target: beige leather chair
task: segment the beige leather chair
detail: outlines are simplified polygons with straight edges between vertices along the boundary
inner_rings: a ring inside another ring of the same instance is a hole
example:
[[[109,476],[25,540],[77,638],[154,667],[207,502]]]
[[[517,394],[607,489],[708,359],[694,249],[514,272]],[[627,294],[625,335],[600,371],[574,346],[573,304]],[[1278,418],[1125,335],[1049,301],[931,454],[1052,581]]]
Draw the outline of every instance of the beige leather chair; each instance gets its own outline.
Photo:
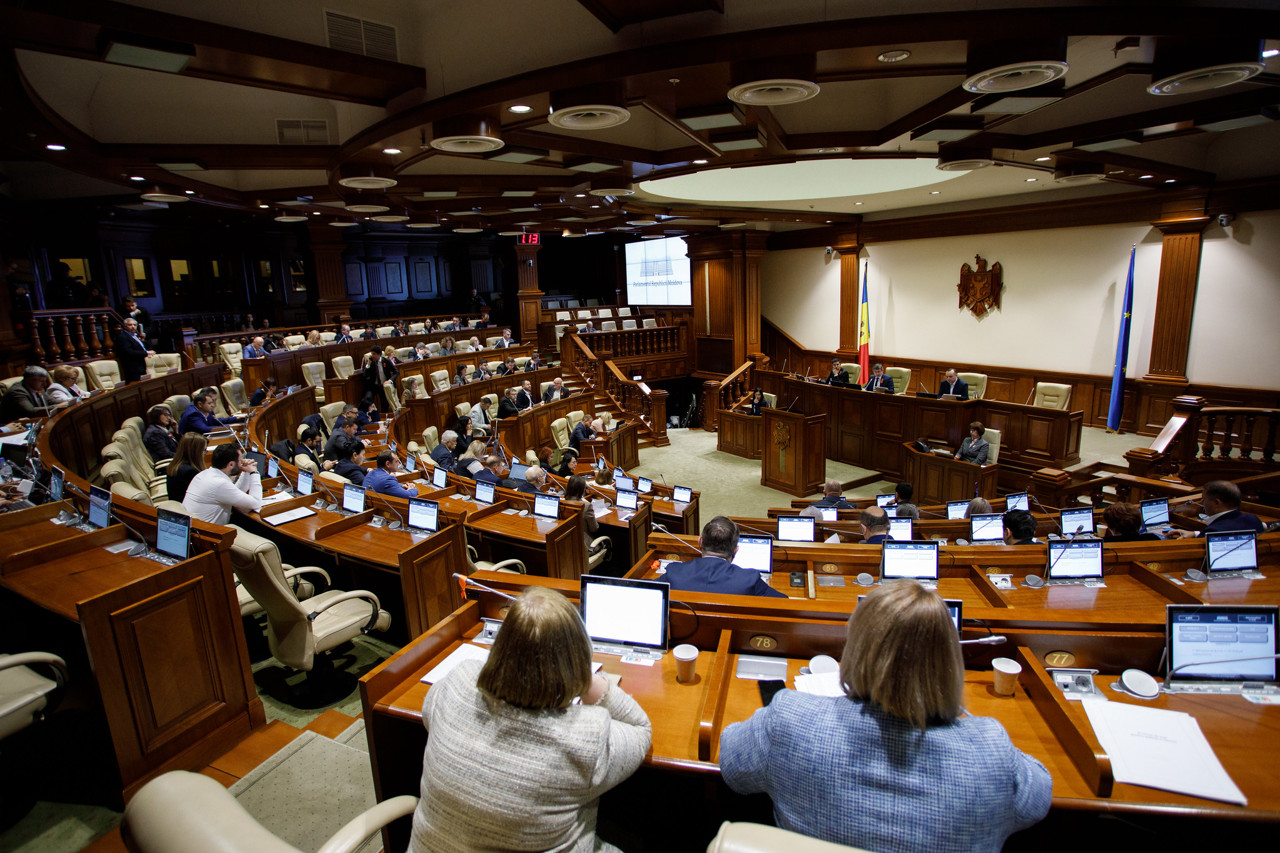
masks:
[[[168,406],[175,421],[179,421],[184,413],[191,405],[191,399],[190,395],[180,394],[170,396],[163,401],[164,405]]]
[[[498,342],[502,340],[501,334],[496,336],[489,336],[485,338],[485,347],[492,350]]]
[[[602,307],[597,309],[597,316],[600,318],[610,318],[614,316],[612,308],[606,307]]]
[[[469,340],[459,339],[455,341],[455,349],[457,353],[470,352],[472,349]]]
[[[530,360],[530,357],[526,356],[520,356],[515,358],[515,365],[518,370],[523,371]]]
[[[395,356],[397,360],[402,361],[412,360],[416,358],[415,351],[415,347],[412,346],[395,348]]]
[[[439,342],[433,342],[427,342],[428,358],[439,356],[441,352],[441,346]]]
[[[147,492],[135,487],[132,483],[122,482],[113,482],[110,486],[110,491],[114,495],[149,506],[154,506],[152,498]],[[164,497],[167,498],[167,488],[164,493]]]
[[[331,331],[322,331],[321,336],[322,342],[326,344],[331,343],[336,339],[338,333]]]
[[[577,313],[577,319],[582,320],[591,319],[593,315],[590,310],[579,310]]]
[[[242,379],[234,378],[222,383],[221,388],[228,412],[233,415],[247,411],[250,407],[250,402]]]
[[[296,334],[283,337],[283,343],[288,350],[294,350],[299,349],[305,343],[306,339],[305,335]]]
[[[384,380],[383,387],[384,394],[390,407],[390,413],[393,415],[399,412],[403,407],[400,397],[393,379]]]
[[[394,326],[382,326],[376,327],[375,331],[378,338],[389,338],[394,330]]]
[[[18,375],[2,379],[0,379],[0,396],[22,380],[22,376]],[[86,386],[82,385],[79,387],[83,388]]]
[[[885,373],[893,378],[894,382],[894,395],[905,395],[911,384],[912,371],[911,369],[896,367],[885,367]]]
[[[617,331],[617,325],[616,321],[610,320],[601,321],[600,330],[603,331]]]
[[[455,405],[455,412],[458,418],[469,418],[472,407],[470,403],[465,401]]]
[[[998,462],[999,453],[1001,441],[1001,432],[987,427],[984,431],[984,438],[989,444],[987,464],[994,464]]]
[[[325,402],[323,383],[325,376],[325,367],[323,362],[308,362],[301,365],[302,372],[305,383],[313,387],[317,404],[321,404]]]
[[[451,386],[450,376],[447,370],[438,370],[430,372],[429,376],[434,391],[438,392],[447,391]]]
[[[241,373],[241,363],[243,352],[243,347],[237,343],[234,342],[222,344],[218,346],[220,356],[223,361],[229,368],[233,376],[238,377]]]
[[[84,365],[91,389],[109,390],[113,389],[122,381],[119,366],[114,360],[99,360],[90,362]]]
[[[642,321],[642,328],[654,328],[658,325],[656,319],[652,318],[643,318]]]
[[[319,410],[322,420],[330,434],[332,433],[336,420],[341,414],[346,405],[345,401],[335,401],[321,406]]]
[[[969,392],[969,399],[984,399],[987,387],[988,375],[983,373],[958,373],[958,378],[967,384]]]
[[[856,848],[813,838],[777,827],[753,823],[725,821],[716,836],[707,847],[707,853],[867,853],[861,848]]]
[[[356,328],[349,334],[353,341],[358,341],[364,339],[364,328]]]
[[[622,328],[625,330],[632,330],[637,329],[637,321],[633,319],[626,319],[622,321]]]
[[[68,677],[67,666],[63,659],[53,654],[35,651],[16,654],[0,654],[0,741],[42,719],[46,711],[55,707],[54,694],[65,685]],[[52,678],[42,675],[34,667],[52,674]]]
[[[293,669],[308,672],[307,687],[312,699],[319,700],[325,694],[345,695],[355,683],[355,677],[338,678],[331,661],[325,653],[363,633],[386,630],[390,624],[390,614],[381,609],[377,596],[366,590],[344,591],[332,589],[308,599],[304,604],[298,600],[288,580],[275,542],[237,527],[232,549],[232,560],[241,583],[267,615],[267,636],[272,655],[282,664]]]
[[[409,441],[406,447],[408,454],[416,458],[418,462],[417,470],[422,471],[435,466],[435,462],[417,441]]]
[[[158,353],[154,356],[146,356],[146,365],[148,373],[153,376],[165,375],[170,372],[176,372],[182,370],[182,356],[178,353]]]
[[[572,320],[570,312],[566,311],[557,311],[554,319],[557,321],[568,321]]]
[[[525,565],[522,561],[513,558],[495,562],[477,560],[477,551],[468,543],[467,550],[469,574],[473,574],[478,570],[525,574],[527,573]]]
[[[437,426],[429,426],[422,432],[424,450],[428,455],[439,445],[439,434]]]
[[[301,453],[294,456],[293,461],[295,466],[300,469],[309,471],[314,474],[321,473],[319,467],[309,454]]]
[[[558,418],[551,423],[551,429],[553,441],[557,450],[562,450],[569,446],[570,428],[569,430],[567,418]]]
[[[467,326],[471,329],[475,329],[479,326],[480,322],[480,318],[473,318],[467,322]]]
[[[1035,387],[1033,406],[1059,410],[1067,410],[1069,403],[1072,386],[1065,384],[1038,382]]]
[[[617,309],[617,317],[628,317],[632,316],[632,308],[628,306],[624,306]]]
[[[250,815],[222,783],[202,774],[176,769],[158,776],[139,789],[126,807],[121,832],[126,847],[135,853],[170,853],[178,850],[194,853],[300,853],[298,849],[275,836]],[[402,794],[379,803],[348,822],[319,849],[319,853],[354,853],[371,837],[393,821],[413,814],[419,798]]]
[[[850,385],[860,385],[861,369],[859,364],[851,363],[842,363],[841,366],[847,376]]]
[[[567,425],[570,432],[571,433],[584,418],[586,413],[582,410],[573,410],[566,414]]]
[[[354,365],[353,358],[348,355],[334,357],[331,361],[335,376],[340,379],[345,379],[351,376],[354,371]]]
[[[331,578],[327,572],[321,568],[313,566],[306,566],[298,568],[288,564],[282,564],[285,579],[299,601],[304,601],[313,598],[316,592],[316,584],[307,578],[308,574],[322,578],[325,587],[331,586]],[[264,612],[262,607],[242,584],[238,575],[240,566],[236,564],[235,559],[245,557],[247,550],[239,552],[232,550],[232,567],[235,574],[235,589],[242,618],[247,617],[254,617]]]
[[[770,408],[777,409],[777,395],[769,392],[761,392],[764,399],[768,404]]]
[[[408,325],[409,334],[422,334],[425,330],[425,322],[415,322]]]
[[[467,382],[470,382],[475,370],[475,365],[468,364],[464,366],[464,371],[463,369],[464,376]]]
[[[402,401],[407,401],[413,399],[425,399],[429,397],[423,385],[423,380],[421,376],[415,375],[403,376],[400,383],[403,390],[402,397]]]

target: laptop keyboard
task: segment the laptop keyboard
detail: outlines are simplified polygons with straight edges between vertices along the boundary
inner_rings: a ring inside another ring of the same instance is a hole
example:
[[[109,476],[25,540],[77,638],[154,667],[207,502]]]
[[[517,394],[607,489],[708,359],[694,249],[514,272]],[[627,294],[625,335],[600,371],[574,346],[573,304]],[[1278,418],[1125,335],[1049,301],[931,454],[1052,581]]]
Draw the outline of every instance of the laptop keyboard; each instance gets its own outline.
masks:
[[[1194,683],[1188,683],[1176,681],[1165,686],[1166,692],[1184,694],[1217,695],[1237,695],[1241,694],[1270,695],[1280,695],[1280,685],[1276,684],[1259,682]]]
[[[646,658],[652,660],[661,660],[663,656],[661,652],[647,649],[640,649],[619,645],[593,642],[593,651],[597,653],[618,656],[631,656],[639,658]]]

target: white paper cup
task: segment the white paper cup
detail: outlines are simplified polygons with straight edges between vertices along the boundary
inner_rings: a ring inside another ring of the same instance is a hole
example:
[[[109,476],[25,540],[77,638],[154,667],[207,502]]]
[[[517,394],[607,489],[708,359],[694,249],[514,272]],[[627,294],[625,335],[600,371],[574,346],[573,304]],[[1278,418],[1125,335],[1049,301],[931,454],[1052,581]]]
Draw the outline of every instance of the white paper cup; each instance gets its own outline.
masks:
[[[1010,696],[1014,694],[1019,675],[1022,670],[1021,664],[1010,658],[1000,657],[992,660],[994,680],[994,691],[1000,695]]]
[[[827,655],[817,655],[810,660],[809,665],[809,670],[811,674],[818,674],[838,671],[839,667],[839,663],[833,658]]]
[[[699,650],[693,644],[682,644],[675,647],[672,652],[677,668],[677,681],[681,683],[689,683],[696,677],[696,667]]]

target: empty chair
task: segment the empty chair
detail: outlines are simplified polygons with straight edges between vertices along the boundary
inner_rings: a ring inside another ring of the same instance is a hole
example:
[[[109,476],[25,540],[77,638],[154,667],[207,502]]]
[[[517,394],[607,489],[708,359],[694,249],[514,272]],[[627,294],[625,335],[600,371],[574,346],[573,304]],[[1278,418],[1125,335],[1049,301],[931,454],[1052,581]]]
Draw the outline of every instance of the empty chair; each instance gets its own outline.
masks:
[[[842,363],[841,367],[846,374],[850,385],[856,385],[860,383],[861,373],[861,369],[859,364],[851,363]]]
[[[997,462],[999,453],[1001,438],[1001,431],[989,428],[984,429],[984,438],[989,444],[987,464],[993,464]]]
[[[584,302],[588,306],[598,306],[600,303],[598,298],[589,298]]]
[[[617,331],[617,325],[616,321],[610,320],[601,321],[600,331]]]
[[[515,364],[517,369],[523,371],[530,360],[530,357],[526,356],[515,357]]]
[[[245,391],[243,380],[239,378],[234,378],[220,384],[228,413],[234,415],[247,411],[250,407],[249,398]]]
[[[310,599],[316,594],[316,581],[308,580],[306,576],[316,576],[323,579],[323,586],[327,588],[331,585],[331,578],[324,569],[313,566],[296,567],[282,563],[283,574],[294,594],[301,602]],[[235,589],[242,617],[253,617],[262,613],[263,609],[243,585],[238,576],[239,566],[234,562],[238,558],[245,558],[247,551],[236,552],[234,549],[232,553],[233,561],[232,566],[235,577]]]
[[[231,371],[233,376],[240,376],[241,372],[241,364],[243,349],[239,343],[233,342],[220,344],[218,348],[220,356],[223,362],[227,364]]]
[[[637,329],[637,321],[634,319],[626,319],[622,321],[622,327],[624,330],[633,329]]]
[[[409,323],[408,329],[410,334],[422,334],[425,330],[425,323],[422,322]]]
[[[155,505],[152,497],[145,491],[127,482],[113,482],[110,486],[110,490],[113,495],[150,506]],[[167,492],[162,492],[161,497],[167,499]]]
[[[654,328],[658,325],[656,319],[652,318],[642,318],[642,328]]]
[[[566,418],[558,418],[551,423],[551,429],[553,441],[557,449],[562,450],[569,446],[570,429]]]
[[[317,403],[323,403],[325,399],[323,386],[323,382],[325,377],[325,367],[323,362],[308,362],[301,365],[304,381],[315,389],[315,397]]]
[[[544,310],[551,310],[558,309],[560,305],[558,300],[547,300],[544,306]]]
[[[283,343],[288,350],[295,350],[299,348],[305,343],[306,339],[304,335],[298,334],[285,336],[283,339]]]
[[[632,316],[632,308],[628,306],[624,306],[617,308],[617,317],[628,317]]]
[[[609,560],[612,547],[612,540],[607,536],[600,536],[592,540],[587,549],[587,569],[589,573],[593,573]]]
[[[450,376],[447,370],[438,370],[430,372],[429,377],[434,391],[439,392],[448,390],[451,386]]]
[[[482,561],[477,559],[477,551],[468,543],[467,550],[469,574],[473,574],[476,570],[526,574],[526,568],[522,561],[512,558],[498,562]]]
[[[327,404],[320,407],[319,413],[327,431],[332,434],[337,417],[341,415],[346,405],[345,401],[335,401]]]
[[[395,384],[394,380],[388,379],[383,382],[383,391],[390,407],[390,413],[394,415],[400,411],[403,406]]]
[[[577,319],[581,320],[592,319],[592,312],[589,310],[581,310],[577,312]]]
[[[165,375],[170,372],[176,372],[182,369],[182,356],[178,353],[158,353],[154,356],[146,356],[146,362],[147,372],[153,376]]]
[[[567,308],[577,308],[581,304],[578,299],[568,299],[565,304]]]
[[[380,326],[375,329],[376,334],[378,338],[389,338],[394,330],[394,326]]]
[[[84,364],[91,389],[109,390],[113,389],[122,381],[119,366],[114,360],[98,360]]]
[[[336,339],[337,333],[332,331],[321,331],[321,339],[325,344],[332,343]]]
[[[456,344],[455,348],[458,353],[469,352],[472,350],[469,340],[456,340]]]
[[[411,360],[416,358],[415,347],[409,346],[395,348],[395,355],[398,360],[402,361]]]
[[[1071,391],[1071,385],[1045,382],[1038,382],[1035,387],[1033,406],[1051,409],[1064,410],[1068,409]]]
[[[607,307],[598,308],[597,315],[600,318],[609,318],[614,316],[612,309]]]
[[[987,387],[988,375],[983,373],[958,373],[958,378],[968,385],[968,393],[969,399],[984,399]]]
[[[43,717],[46,711],[54,707],[54,694],[67,682],[67,667],[62,658],[50,653],[34,651],[16,654],[0,654],[0,741],[31,725]],[[40,673],[47,672],[52,678]]]
[[[340,379],[345,379],[351,376],[354,371],[354,364],[353,359],[350,355],[335,356],[331,361],[334,371],[335,376]]]
[[[555,321],[569,321],[572,319],[569,311],[557,311],[555,315]]]

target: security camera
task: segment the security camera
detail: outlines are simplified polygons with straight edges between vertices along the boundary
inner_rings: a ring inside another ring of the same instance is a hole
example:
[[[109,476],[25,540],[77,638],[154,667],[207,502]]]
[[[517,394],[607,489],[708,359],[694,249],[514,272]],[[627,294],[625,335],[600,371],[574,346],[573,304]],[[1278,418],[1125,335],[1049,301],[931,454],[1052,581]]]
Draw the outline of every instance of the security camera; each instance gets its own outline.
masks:
[[[1224,228],[1230,225],[1234,220],[1234,215],[1225,213],[1218,215],[1217,220],[1219,225]]]
[[[828,245],[825,249],[826,255],[830,256],[833,252],[833,247],[829,246]]]

